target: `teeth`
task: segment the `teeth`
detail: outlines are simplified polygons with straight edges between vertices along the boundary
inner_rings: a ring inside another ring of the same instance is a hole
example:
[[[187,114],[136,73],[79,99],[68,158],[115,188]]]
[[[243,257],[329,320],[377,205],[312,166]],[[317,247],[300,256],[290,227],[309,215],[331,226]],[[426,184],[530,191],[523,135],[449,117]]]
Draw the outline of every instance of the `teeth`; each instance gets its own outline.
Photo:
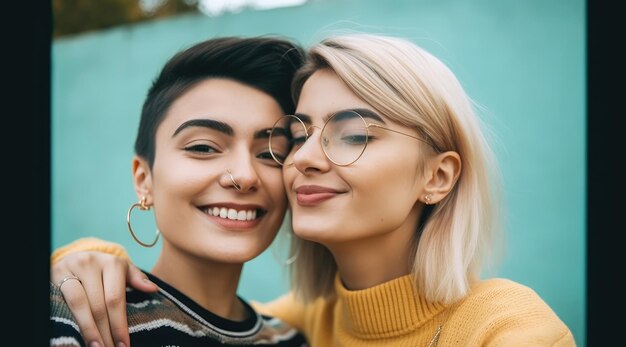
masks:
[[[242,210],[238,211],[234,209],[230,208],[225,208],[213,207],[207,209],[207,213],[212,216],[216,216],[227,219],[244,221],[248,220],[252,220],[256,219],[256,210]]]
[[[247,216],[247,212],[243,210],[237,213],[237,220],[245,220],[247,219],[246,214]]]

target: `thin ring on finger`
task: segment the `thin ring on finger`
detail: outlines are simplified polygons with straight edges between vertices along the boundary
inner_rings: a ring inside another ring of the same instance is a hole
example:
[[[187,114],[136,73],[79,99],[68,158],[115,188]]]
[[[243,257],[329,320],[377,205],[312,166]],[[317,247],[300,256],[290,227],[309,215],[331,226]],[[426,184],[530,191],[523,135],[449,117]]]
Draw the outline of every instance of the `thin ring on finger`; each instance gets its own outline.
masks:
[[[77,276],[73,275],[72,275],[64,277],[60,282],[59,282],[57,286],[60,291],[62,286],[66,281],[73,280],[77,280],[82,286],[82,282]]]

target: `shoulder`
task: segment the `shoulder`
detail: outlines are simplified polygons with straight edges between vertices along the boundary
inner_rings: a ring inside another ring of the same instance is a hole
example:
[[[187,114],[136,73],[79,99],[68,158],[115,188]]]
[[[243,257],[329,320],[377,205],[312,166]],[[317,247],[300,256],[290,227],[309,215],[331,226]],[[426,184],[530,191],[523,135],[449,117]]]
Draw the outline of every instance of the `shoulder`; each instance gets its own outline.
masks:
[[[461,322],[475,331],[482,331],[485,339],[502,342],[504,346],[511,342],[519,345],[537,343],[536,345],[554,345],[575,346],[571,331],[550,307],[532,288],[508,279],[496,278],[478,282],[472,286],[469,295],[459,303],[453,314],[455,321]]]
[[[273,343],[278,345],[301,346],[307,346],[306,339],[302,333],[301,328],[294,325],[292,321],[288,322],[289,318],[289,314],[284,314],[285,312],[279,308],[276,310],[276,305],[266,304],[256,301],[250,301],[251,308],[261,317],[262,323],[262,327],[260,331],[257,335],[257,341],[254,342],[266,344]],[[287,308],[296,303],[285,297],[279,299],[279,307]],[[276,300],[272,303],[277,304]],[[275,315],[277,312],[280,316]],[[283,319],[287,316],[287,320]]]
[[[306,331],[307,327],[318,314],[319,308],[315,303],[306,304],[296,298],[292,292],[289,292],[274,300],[266,303],[252,302],[253,307],[264,316],[273,317],[291,326],[300,331]]]
[[[539,297],[533,289],[527,286],[509,279],[501,278],[491,278],[493,279],[483,280],[476,283],[471,286],[470,292],[469,296],[479,298],[485,296],[505,299],[511,299],[527,297],[533,297],[538,299]]]
[[[477,282],[472,286],[468,295],[464,301],[463,306],[470,305],[476,310],[486,313],[493,311],[496,312],[507,312],[511,314],[518,314],[534,312],[544,312],[551,315],[555,314],[547,304],[532,288],[517,282],[508,279],[496,278]]]
[[[255,343],[272,343],[280,345],[283,344],[293,346],[306,346],[306,340],[303,334],[293,326],[276,317],[264,314],[261,315],[263,325],[256,337]]]

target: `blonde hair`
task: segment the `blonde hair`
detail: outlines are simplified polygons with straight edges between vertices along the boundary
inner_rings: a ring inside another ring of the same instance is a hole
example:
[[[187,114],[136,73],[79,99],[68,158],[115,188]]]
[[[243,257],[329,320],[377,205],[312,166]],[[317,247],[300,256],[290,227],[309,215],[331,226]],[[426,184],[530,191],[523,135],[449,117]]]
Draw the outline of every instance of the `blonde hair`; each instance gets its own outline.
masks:
[[[352,34],[328,38],[310,48],[308,61],[297,73],[292,86],[293,94],[296,101],[306,80],[317,70],[330,68],[357,95],[390,120],[415,129],[439,152],[456,151],[462,159],[462,170],[456,185],[446,198],[435,205],[426,207],[427,213],[422,215],[421,230],[416,230],[412,273],[419,293],[432,302],[454,302],[467,294],[471,282],[479,278],[484,256],[492,250],[494,237],[499,229],[497,193],[499,182],[494,156],[472,107],[472,103],[455,76],[445,64],[431,54],[408,40],[392,37],[368,34]],[[330,252],[320,244],[300,239],[294,235],[291,250],[299,255],[292,267],[292,286],[297,296],[307,301],[335,295],[334,282],[337,266]]]

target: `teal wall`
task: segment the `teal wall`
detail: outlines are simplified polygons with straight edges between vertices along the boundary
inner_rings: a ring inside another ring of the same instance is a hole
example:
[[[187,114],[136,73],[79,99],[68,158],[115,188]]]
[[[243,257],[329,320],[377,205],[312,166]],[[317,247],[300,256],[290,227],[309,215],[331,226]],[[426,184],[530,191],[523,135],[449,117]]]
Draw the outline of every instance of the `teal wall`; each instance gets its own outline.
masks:
[[[454,70],[468,92],[482,107],[481,115],[491,124],[498,139],[496,148],[505,181],[507,252],[498,276],[507,277],[534,288],[573,331],[579,346],[585,346],[585,147],[585,49],[585,3],[581,0],[507,0],[489,1],[441,0],[437,1],[319,0],[297,7],[260,11],[248,11],[211,18],[200,15],[190,15],[74,36],[53,41],[52,60],[52,246],[57,247],[80,237],[95,236],[124,244],[138,265],[149,270],[159,251],[157,247],[147,250],[133,243],[128,233],[125,220],[127,208],[136,201],[131,179],[132,147],[143,98],[152,79],[169,56],[192,43],[212,36],[233,35],[282,34],[308,45],[331,33],[348,30],[385,33],[407,37],[437,55]],[[274,246],[245,267],[239,294],[248,299],[269,300],[287,290],[286,274],[280,263],[282,250]],[[147,236],[154,227],[146,215],[137,223]]]

